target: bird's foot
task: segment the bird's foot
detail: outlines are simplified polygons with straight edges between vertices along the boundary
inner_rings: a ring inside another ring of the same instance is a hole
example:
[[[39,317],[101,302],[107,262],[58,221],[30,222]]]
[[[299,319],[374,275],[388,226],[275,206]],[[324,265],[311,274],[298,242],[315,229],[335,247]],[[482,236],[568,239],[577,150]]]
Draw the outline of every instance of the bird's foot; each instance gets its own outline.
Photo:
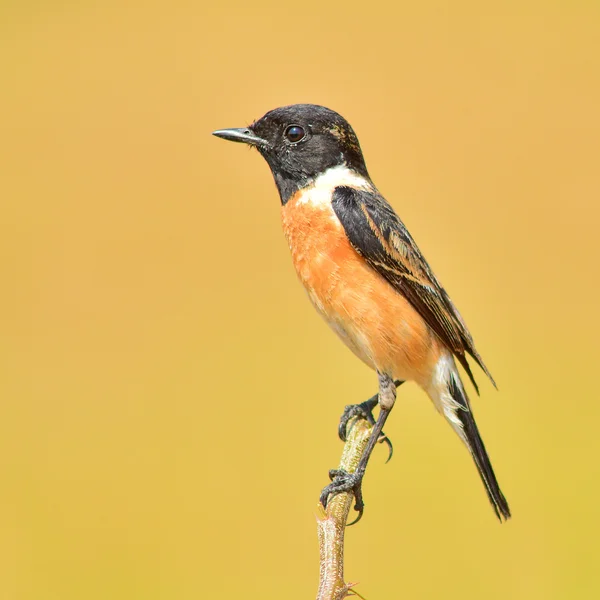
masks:
[[[374,425],[375,421],[373,410],[377,404],[378,400],[378,395],[376,395],[371,398],[359,404],[352,404],[346,406],[340,420],[338,428],[338,434],[341,440],[345,442],[347,440],[348,428],[348,424],[353,418],[358,417],[367,420],[369,424]]]
[[[329,476],[332,483],[325,487],[320,496],[320,502],[326,510],[330,496],[334,496],[341,493],[352,492],[354,496],[355,502],[354,508],[358,513],[357,518],[346,526],[354,525],[361,519],[364,511],[364,504],[362,492],[362,482],[365,470],[361,469],[354,473],[349,473],[342,469],[334,469],[329,471]]]
[[[378,393],[369,399],[359,404],[347,405],[340,419],[338,430],[338,434],[341,440],[345,442],[347,439],[348,429],[348,425],[351,420],[356,417],[365,419],[372,427],[376,421],[373,414],[373,409],[378,405]],[[393,446],[390,439],[382,432],[377,443],[386,443],[388,447],[389,451],[387,462],[392,458],[393,452]],[[397,388],[404,382],[397,380],[393,383]]]

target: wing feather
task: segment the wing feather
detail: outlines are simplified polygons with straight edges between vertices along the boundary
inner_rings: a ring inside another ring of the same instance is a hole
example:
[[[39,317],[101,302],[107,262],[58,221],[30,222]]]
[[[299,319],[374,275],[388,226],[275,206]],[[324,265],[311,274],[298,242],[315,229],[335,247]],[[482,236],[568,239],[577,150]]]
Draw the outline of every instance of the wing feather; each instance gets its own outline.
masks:
[[[351,244],[360,255],[401,294],[407,299],[454,355],[466,371],[476,390],[478,389],[465,355],[470,354],[496,387],[495,381],[474,346],[473,340],[462,317],[441,285],[402,222],[387,201],[375,191],[367,191],[346,186],[335,187],[332,198],[332,206],[344,229]]]

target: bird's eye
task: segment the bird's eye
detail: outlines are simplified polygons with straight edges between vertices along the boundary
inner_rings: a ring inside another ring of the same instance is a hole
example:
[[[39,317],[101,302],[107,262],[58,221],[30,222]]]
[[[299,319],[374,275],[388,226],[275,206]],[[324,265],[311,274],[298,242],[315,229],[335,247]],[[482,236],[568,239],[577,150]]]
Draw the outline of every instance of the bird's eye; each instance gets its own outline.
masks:
[[[295,125],[290,125],[285,131],[285,136],[290,142],[295,143],[301,141],[305,136],[305,130],[301,126]]]

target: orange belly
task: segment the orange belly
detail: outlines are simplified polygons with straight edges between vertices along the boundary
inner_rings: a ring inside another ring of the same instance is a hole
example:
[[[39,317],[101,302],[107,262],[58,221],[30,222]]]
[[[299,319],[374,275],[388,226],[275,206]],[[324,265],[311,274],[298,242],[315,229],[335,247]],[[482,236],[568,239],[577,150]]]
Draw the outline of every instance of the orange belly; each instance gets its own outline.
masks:
[[[396,379],[416,381],[425,387],[430,380],[436,364],[443,350],[438,339],[412,305],[362,259],[349,243],[342,226],[329,203],[313,203],[301,200],[298,193],[282,207],[283,228],[291,251],[294,266],[314,306],[349,348],[369,366]]]

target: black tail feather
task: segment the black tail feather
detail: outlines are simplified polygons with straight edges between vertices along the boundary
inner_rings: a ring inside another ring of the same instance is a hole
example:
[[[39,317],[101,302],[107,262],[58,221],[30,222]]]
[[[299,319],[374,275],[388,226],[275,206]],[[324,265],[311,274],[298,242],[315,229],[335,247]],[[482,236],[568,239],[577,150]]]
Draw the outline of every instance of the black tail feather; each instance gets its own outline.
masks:
[[[464,434],[471,453],[487,492],[488,497],[497,516],[500,521],[507,520],[511,515],[509,506],[500,488],[471,410],[469,400],[460,383],[456,381],[454,374],[450,378],[449,388],[453,399],[462,408],[455,412],[462,425]]]

